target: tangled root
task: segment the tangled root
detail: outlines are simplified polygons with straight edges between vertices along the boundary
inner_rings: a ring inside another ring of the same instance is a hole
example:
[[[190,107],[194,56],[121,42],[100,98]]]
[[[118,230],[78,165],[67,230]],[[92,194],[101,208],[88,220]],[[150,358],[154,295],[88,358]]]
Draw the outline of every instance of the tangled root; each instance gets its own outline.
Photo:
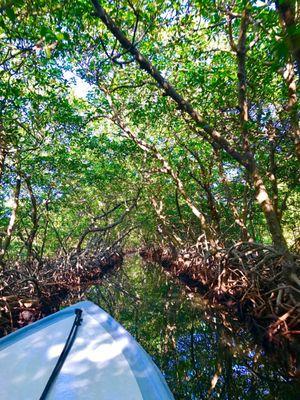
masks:
[[[42,262],[34,261],[23,263],[17,263],[8,266],[0,272],[0,337],[8,334],[17,329],[59,310],[61,306],[77,301],[81,298],[83,294],[91,285],[100,284],[104,275],[114,268],[119,266],[122,262],[123,258],[122,252],[112,251],[100,253],[96,252],[92,254],[72,254],[68,256],[57,259],[43,260]]]
[[[265,344],[272,347],[280,348],[288,342],[293,360],[293,370],[296,375],[300,365],[297,366],[297,352],[299,358],[300,350],[299,336],[300,332],[300,281],[298,277],[300,269],[300,256],[287,257],[279,253],[272,247],[254,243],[239,243],[227,249],[211,249],[206,242],[200,242],[194,246],[175,252],[168,249],[143,249],[140,253],[143,258],[157,262],[173,275],[178,278],[189,287],[200,292],[213,304],[220,303],[236,311],[241,320],[247,321],[251,326],[259,330]]]

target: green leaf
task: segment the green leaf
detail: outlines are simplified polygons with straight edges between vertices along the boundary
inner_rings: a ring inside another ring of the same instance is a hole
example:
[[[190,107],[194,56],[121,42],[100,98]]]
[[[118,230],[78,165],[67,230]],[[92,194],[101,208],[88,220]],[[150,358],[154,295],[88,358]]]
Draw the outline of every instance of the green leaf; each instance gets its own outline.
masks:
[[[51,48],[50,50],[49,46],[45,45],[47,46],[44,46],[44,51],[47,58],[51,58]]]
[[[10,20],[14,22],[16,20],[16,16],[14,11],[13,8],[7,8],[6,13]]]

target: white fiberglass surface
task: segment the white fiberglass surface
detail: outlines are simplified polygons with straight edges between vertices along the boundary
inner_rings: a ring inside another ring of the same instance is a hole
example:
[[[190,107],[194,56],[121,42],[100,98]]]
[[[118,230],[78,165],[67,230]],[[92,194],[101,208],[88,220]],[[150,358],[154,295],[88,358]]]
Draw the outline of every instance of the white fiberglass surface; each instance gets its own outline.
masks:
[[[49,400],[64,400],[91,399],[112,400],[116,399],[139,400],[143,399],[140,389],[128,363],[122,352],[126,349],[128,338],[121,335],[118,339],[113,339],[109,333],[96,320],[83,310],[83,322],[78,331],[77,337],[60,373],[53,386],[49,395]],[[57,321],[35,332],[0,351],[0,400],[38,400],[44,388],[62,350],[74,320],[74,315]]]

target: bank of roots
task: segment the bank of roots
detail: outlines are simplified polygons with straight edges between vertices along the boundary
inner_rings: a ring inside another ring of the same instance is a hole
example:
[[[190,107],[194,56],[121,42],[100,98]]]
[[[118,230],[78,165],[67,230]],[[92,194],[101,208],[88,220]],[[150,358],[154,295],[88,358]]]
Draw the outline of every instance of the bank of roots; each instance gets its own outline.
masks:
[[[144,259],[158,262],[170,273],[191,288],[198,291],[212,303],[222,304],[236,313],[242,321],[246,321],[251,330],[261,337],[266,347],[279,349],[288,346],[292,368],[290,373],[299,374],[300,345],[299,341],[300,329],[300,305],[299,301],[300,287],[299,275],[300,265],[300,257],[294,256],[288,258],[276,251],[273,247],[252,243],[239,243],[227,249],[209,249],[207,243],[201,242],[195,246],[179,251],[161,248],[143,249],[140,254]]]
[[[80,254],[74,253],[61,258],[38,261],[17,262],[7,266],[0,273],[0,337],[52,313],[57,311],[63,305],[70,304],[79,300],[87,289],[94,284],[100,284],[104,275],[114,268],[122,264],[123,256],[122,252],[114,249],[106,252],[84,252]]]

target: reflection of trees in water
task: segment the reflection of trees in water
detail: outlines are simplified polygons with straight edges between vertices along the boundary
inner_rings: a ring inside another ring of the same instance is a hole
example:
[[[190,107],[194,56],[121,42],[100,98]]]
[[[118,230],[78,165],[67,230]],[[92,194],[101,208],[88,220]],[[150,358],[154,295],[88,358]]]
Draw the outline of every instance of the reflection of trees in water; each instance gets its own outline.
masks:
[[[192,299],[193,294],[186,292],[163,273],[157,265],[146,265],[138,258],[130,258],[124,267],[114,275],[106,278],[103,286],[94,288],[89,292],[89,298],[106,310],[128,329],[151,356],[163,372],[176,399],[229,399],[278,399],[293,400],[297,398],[297,387],[284,374],[284,368],[264,356],[263,350],[251,340],[250,336],[240,329],[234,332],[229,329],[235,324],[224,324],[204,302]]]

